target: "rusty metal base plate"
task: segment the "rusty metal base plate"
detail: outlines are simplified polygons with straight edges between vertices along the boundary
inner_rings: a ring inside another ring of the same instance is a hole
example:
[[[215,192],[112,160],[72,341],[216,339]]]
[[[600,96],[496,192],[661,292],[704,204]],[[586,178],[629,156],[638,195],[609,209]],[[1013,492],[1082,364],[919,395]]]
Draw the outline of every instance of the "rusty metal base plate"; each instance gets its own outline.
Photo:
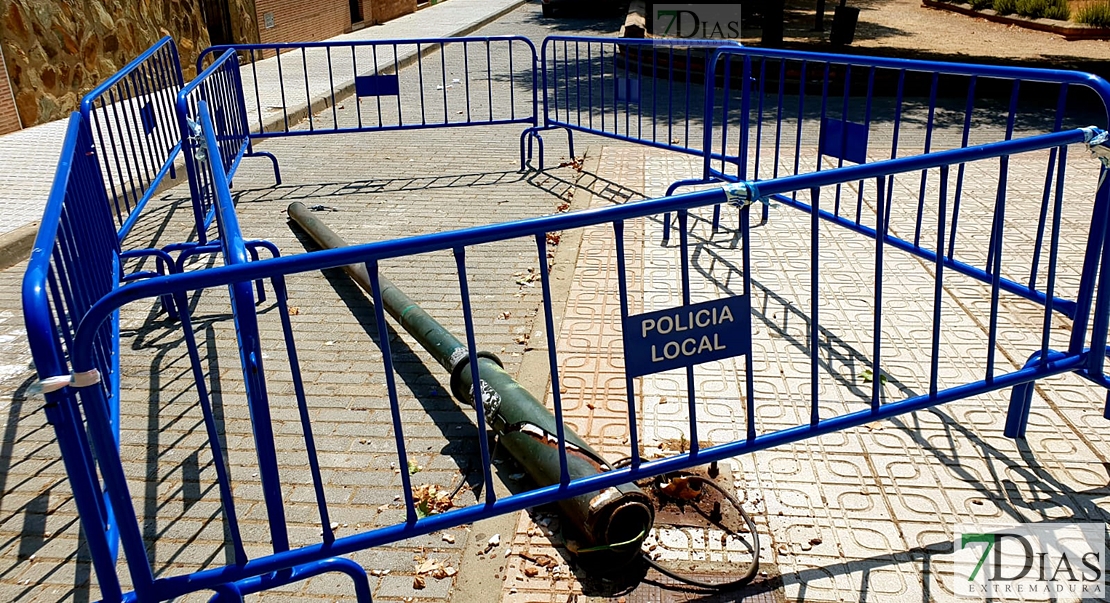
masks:
[[[742,533],[747,531],[744,521],[729,502],[714,489],[703,486],[701,495],[694,501],[678,501],[659,494],[658,489],[652,486],[652,480],[637,482],[654,502],[655,516],[655,526],[693,527],[698,528],[732,528]],[[733,489],[733,476],[729,464],[719,464],[716,474],[711,473],[708,466],[700,466],[684,471],[706,479],[711,479],[726,489]]]

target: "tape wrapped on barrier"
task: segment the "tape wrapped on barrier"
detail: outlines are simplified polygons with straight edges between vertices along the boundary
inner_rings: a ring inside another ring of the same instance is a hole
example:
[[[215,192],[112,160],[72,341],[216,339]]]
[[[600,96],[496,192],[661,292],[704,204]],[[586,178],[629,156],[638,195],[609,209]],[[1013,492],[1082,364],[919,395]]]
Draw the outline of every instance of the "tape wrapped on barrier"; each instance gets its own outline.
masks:
[[[71,386],[80,388],[98,384],[101,380],[99,371],[93,368],[92,370],[68,375],[64,375],[49,377],[39,381],[29,387],[27,393],[28,395],[35,396],[57,391],[65,387]]]
[[[729,205],[742,209],[750,206],[757,202],[773,207],[768,198],[762,197],[759,193],[758,186],[752,182],[742,182],[738,183],[727,183],[722,185],[722,191],[725,193],[726,199]]]

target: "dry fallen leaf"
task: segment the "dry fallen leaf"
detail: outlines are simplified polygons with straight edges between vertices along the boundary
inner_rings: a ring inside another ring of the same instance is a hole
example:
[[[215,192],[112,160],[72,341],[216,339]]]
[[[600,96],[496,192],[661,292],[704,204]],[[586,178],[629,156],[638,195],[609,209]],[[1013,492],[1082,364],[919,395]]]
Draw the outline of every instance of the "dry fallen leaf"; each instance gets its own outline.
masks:
[[[296,316],[300,314],[300,310],[299,307],[295,306],[290,306],[288,310],[288,314],[291,316]]]
[[[678,477],[671,480],[660,489],[663,493],[673,498],[684,500],[693,500],[699,497],[701,493],[700,489],[695,489],[691,487],[689,479],[685,477]]]
[[[425,588],[425,581],[423,577],[419,576],[415,576],[413,580],[413,588],[416,590],[420,590]]]
[[[524,574],[528,577],[535,577],[539,571],[537,567],[532,566],[524,568]]]
[[[419,517],[423,517],[443,512],[453,507],[453,504],[446,491],[440,489],[436,486],[432,484],[424,484],[413,489],[413,495],[416,505],[416,510]]]

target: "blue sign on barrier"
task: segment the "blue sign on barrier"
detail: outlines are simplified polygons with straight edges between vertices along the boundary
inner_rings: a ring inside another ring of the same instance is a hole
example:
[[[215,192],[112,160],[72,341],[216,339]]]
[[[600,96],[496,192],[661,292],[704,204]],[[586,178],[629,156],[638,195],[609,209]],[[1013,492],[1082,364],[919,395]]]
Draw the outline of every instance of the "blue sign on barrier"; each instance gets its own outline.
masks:
[[[626,101],[636,103],[640,103],[640,84],[639,80],[635,79],[621,77],[617,77],[616,82],[616,99],[619,101]]]
[[[149,135],[154,131],[157,126],[153,104],[149,101],[140,108],[140,117],[145,134]]]
[[[822,155],[834,158],[838,158],[860,164],[867,162],[866,155],[869,129],[865,125],[848,121],[830,118],[824,118],[822,122],[820,133],[820,151]]]
[[[395,96],[399,94],[399,82],[398,75],[379,75],[359,76],[355,78],[356,95],[360,97],[375,96]]]
[[[630,378],[750,353],[750,300],[745,294],[712,301],[626,317],[623,321],[623,334],[627,374]]]

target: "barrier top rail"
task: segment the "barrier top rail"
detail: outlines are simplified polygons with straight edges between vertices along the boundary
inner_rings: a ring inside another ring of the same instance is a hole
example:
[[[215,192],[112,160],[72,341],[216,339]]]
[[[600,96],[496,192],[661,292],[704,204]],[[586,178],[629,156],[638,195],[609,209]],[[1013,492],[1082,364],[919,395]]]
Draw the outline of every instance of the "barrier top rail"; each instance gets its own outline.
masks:
[[[198,68],[216,54],[231,50],[248,55],[249,66],[242,67],[244,91],[253,138],[261,137],[516,123],[536,125],[537,117],[537,57],[534,43],[521,35],[494,36],[228,45],[212,46],[198,56]],[[341,111],[338,93],[352,84],[358,100],[347,111]],[[307,117],[307,129],[295,128],[302,117]],[[438,50],[438,59],[429,55]]]
[[[1090,141],[1095,132],[1090,129],[1078,129],[993,144],[829,170],[759,184],[743,183],[679,196],[376,243],[192,272],[137,283],[104,296],[86,315],[76,334],[74,368],[79,372],[92,364],[86,343],[103,319],[128,301],[172,292],[176,293],[346,265],[463,247],[507,239],[533,236],[541,241],[547,232],[622,221],[673,211],[729,202],[749,203],[761,196],[830,185],[858,179],[867,179]],[[1053,353],[1037,364],[998,377],[992,382],[979,382],[820,420],[803,426],[766,433],[741,440],[657,461],[633,462],[633,466],[564,484],[557,484],[505,498],[334,540],[262,557],[230,566],[205,570],[190,575],[160,578],[150,583],[159,589],[159,596],[170,597],[238,579],[351,552],[489,516],[592,491],[660,473],[810,437],[954,400],[974,393],[1007,387],[1079,367],[1083,356]],[[135,515],[119,459],[110,451],[98,458],[118,513],[124,513],[125,523],[135,523]],[[99,428],[108,419],[94,397],[85,404],[99,450],[107,437]],[[141,546],[135,555],[144,562]],[[131,528],[139,540],[137,525]],[[405,499],[412,504],[410,491]]]
[[[181,138],[174,112],[174,97],[184,83],[177,46],[167,35],[83,97],[80,106],[85,126],[91,133],[91,145],[98,153],[120,240],[124,239],[158,186],[167,174],[174,178],[174,162],[180,150]]]
[[[765,48],[744,46],[735,48],[723,48],[716,52],[713,60],[724,54],[739,54],[762,58],[804,60],[823,64],[827,63],[860,66],[869,66],[911,71],[999,78],[1010,80],[1022,80],[1052,83],[1085,83],[1098,90],[1110,92],[1105,80],[1093,74],[1068,70],[1033,67],[1012,66],[897,58]]]
[[[240,51],[261,50],[294,50],[304,48],[328,48],[354,46],[379,46],[427,44],[439,45],[448,43],[469,42],[518,41],[523,42],[535,52],[535,45],[529,38],[519,35],[497,35],[495,36],[479,36],[424,38],[405,38],[373,40],[324,41],[236,44],[214,45],[203,50],[197,60],[197,65],[201,66],[205,57],[211,54],[221,53],[229,49]]]

